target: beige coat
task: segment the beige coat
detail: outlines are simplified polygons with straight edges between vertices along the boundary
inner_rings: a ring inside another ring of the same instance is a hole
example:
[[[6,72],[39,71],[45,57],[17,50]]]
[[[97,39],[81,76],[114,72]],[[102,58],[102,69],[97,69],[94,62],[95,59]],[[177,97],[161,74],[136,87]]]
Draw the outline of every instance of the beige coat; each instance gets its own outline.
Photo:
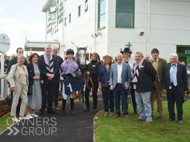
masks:
[[[19,69],[16,64],[14,65],[12,65],[10,71],[6,77],[5,79],[8,81],[12,89],[13,86],[14,88],[15,86],[15,82],[18,80],[19,76]],[[28,78],[28,71],[26,66],[24,64],[23,66],[27,76],[26,82],[27,80],[27,86],[29,84],[28,81],[29,83]]]

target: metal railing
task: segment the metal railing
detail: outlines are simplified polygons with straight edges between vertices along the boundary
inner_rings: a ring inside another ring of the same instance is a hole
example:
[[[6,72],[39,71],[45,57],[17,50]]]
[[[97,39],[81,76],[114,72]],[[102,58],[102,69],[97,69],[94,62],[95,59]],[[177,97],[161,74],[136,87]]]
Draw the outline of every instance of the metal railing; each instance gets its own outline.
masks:
[[[0,100],[4,100],[6,97],[7,96],[11,94],[10,88],[9,88],[6,80],[5,79],[6,74],[0,74]]]

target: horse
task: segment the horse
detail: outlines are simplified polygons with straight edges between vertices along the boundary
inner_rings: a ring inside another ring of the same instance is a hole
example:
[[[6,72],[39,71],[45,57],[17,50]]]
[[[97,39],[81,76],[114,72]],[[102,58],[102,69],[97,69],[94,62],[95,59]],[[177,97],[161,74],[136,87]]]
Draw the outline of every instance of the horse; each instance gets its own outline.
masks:
[[[80,70],[82,72],[82,76],[86,70],[87,65],[86,62],[86,53],[87,47],[77,47],[77,49],[75,61],[78,65]],[[79,97],[79,101],[81,105],[84,105],[84,93],[83,89],[79,91],[80,93]],[[82,101],[81,103],[81,99],[82,97]]]

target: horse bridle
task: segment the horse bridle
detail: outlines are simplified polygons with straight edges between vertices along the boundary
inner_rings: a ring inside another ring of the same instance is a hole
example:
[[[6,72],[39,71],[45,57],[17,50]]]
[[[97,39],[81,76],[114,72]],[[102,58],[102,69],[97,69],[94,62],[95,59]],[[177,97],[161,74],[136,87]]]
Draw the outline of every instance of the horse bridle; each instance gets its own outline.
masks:
[[[83,80],[87,87],[90,89],[94,88],[94,85],[92,79],[87,73],[86,71],[83,75]],[[92,85],[92,87],[89,87],[88,85],[89,79]],[[87,74],[87,79],[85,78],[85,74]]]

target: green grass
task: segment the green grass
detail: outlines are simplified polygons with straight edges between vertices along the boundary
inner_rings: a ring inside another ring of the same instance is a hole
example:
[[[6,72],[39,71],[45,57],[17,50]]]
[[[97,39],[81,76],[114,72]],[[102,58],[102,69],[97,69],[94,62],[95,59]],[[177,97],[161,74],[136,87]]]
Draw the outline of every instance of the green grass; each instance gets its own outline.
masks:
[[[138,118],[139,115],[133,114],[132,106],[133,105],[129,104],[129,119],[124,118],[123,114],[120,117],[116,118],[111,117],[107,116],[104,116],[104,111],[100,112],[100,113],[97,117],[99,118],[96,122],[96,138],[97,142],[189,142],[190,140],[190,110],[189,112],[190,105],[190,101],[185,102],[183,106],[183,112],[184,110],[183,119],[184,124],[178,124],[177,122],[173,122],[167,123],[166,121],[169,117],[167,105],[166,101],[163,102],[163,107],[164,111],[162,120],[156,120],[157,114],[157,113],[154,114],[153,123],[152,125],[146,125],[142,124],[143,122],[144,121],[137,122],[132,119]],[[155,103],[155,110],[157,110],[156,101]],[[176,111],[176,106],[175,108],[175,113]]]

